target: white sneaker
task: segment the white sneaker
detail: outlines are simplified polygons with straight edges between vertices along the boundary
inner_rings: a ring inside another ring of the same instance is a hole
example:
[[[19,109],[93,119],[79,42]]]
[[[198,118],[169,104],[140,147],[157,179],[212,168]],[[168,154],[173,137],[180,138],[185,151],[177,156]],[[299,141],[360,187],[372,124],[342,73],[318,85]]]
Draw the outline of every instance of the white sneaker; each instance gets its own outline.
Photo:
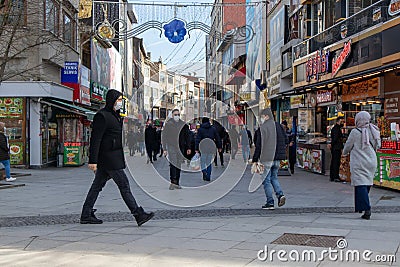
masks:
[[[6,182],[11,182],[16,180],[16,178],[10,177],[8,178],[6,178]]]

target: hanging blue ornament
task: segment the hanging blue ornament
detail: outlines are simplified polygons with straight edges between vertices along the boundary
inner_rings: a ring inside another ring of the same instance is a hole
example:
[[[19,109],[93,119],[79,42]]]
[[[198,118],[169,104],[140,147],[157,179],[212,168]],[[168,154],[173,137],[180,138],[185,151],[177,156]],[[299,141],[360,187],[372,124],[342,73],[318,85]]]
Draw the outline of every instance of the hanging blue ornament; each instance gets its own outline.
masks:
[[[186,35],[187,31],[185,27],[185,22],[181,20],[177,19],[173,19],[167,24],[163,25],[164,30],[164,34],[167,39],[172,43],[178,43],[184,40],[184,38]]]

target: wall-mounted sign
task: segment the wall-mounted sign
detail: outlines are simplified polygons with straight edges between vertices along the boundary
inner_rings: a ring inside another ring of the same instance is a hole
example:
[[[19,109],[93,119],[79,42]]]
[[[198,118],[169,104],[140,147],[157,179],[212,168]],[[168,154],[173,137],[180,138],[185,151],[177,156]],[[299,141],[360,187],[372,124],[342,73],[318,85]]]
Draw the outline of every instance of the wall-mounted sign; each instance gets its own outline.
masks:
[[[24,111],[23,98],[0,98],[0,118],[22,118]]]
[[[329,54],[330,54],[329,50],[320,50],[318,51],[317,51],[315,56],[309,58],[306,64],[306,80],[309,82],[313,77],[315,80],[319,80],[320,75],[326,74],[328,72],[329,64]]]
[[[391,1],[388,8],[388,12],[390,16],[394,16],[400,13],[400,0],[391,0]]]
[[[86,67],[82,65],[80,69],[80,87],[79,94],[78,99],[79,97],[79,103],[91,106],[90,97],[90,70]],[[74,96],[74,101],[75,99],[75,94]]]
[[[339,56],[334,59],[333,58],[332,67],[332,77],[335,77],[349,56],[351,52],[351,40],[350,40],[344,44],[344,48],[343,49],[340,53]]]
[[[398,103],[399,99],[398,97],[394,97],[390,98],[386,98],[385,101],[385,108],[384,106],[385,111],[385,115],[389,115],[396,114],[399,112],[399,107]]]
[[[104,102],[105,100],[105,96],[108,90],[107,88],[101,85],[96,82],[92,82],[91,87],[91,97],[92,99],[100,102]]]
[[[290,108],[292,109],[299,108],[304,106],[303,103],[303,95],[299,95],[297,96],[291,96],[290,99]]]
[[[62,84],[67,83],[72,83],[77,84],[78,82],[78,71],[79,63],[77,62],[65,62],[64,64],[64,68],[62,68],[61,73],[61,82]]]
[[[373,11],[373,22],[379,21],[380,20],[382,15],[381,8],[382,7],[375,7]]]
[[[317,103],[319,104],[324,103],[331,102],[333,101],[332,92],[333,91],[328,90],[324,90],[322,91],[318,91],[317,94]]]
[[[375,97],[379,95],[379,78],[376,78],[364,81],[355,83],[350,85],[343,85],[342,92],[342,101],[344,102],[348,102],[360,100],[366,100],[366,99],[371,97]]]

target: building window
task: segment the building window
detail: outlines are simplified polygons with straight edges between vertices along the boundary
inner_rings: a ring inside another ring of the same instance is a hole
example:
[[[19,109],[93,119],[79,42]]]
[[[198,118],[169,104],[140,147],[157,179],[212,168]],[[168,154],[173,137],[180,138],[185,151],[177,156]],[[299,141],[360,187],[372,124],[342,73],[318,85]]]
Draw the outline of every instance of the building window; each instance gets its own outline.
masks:
[[[65,13],[63,15],[63,23],[64,27],[63,36],[64,41],[70,45],[75,48],[76,46],[76,41],[75,35],[76,37],[75,30],[76,24],[75,22],[69,14]]]
[[[5,25],[7,25],[19,23],[21,26],[26,24],[25,4],[23,0],[0,0],[0,26]]]
[[[45,0],[45,29],[46,29],[53,33],[57,35],[59,32],[59,8],[57,4],[56,4],[54,0]]]

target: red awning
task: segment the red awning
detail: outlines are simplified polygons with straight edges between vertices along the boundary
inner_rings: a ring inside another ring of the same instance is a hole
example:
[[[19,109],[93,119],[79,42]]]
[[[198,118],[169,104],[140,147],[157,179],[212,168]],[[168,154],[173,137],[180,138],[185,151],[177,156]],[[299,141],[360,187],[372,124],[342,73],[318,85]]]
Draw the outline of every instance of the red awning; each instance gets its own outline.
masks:
[[[227,80],[226,85],[230,85],[241,84],[245,78],[246,76],[246,67],[243,67],[239,70],[238,70]]]

